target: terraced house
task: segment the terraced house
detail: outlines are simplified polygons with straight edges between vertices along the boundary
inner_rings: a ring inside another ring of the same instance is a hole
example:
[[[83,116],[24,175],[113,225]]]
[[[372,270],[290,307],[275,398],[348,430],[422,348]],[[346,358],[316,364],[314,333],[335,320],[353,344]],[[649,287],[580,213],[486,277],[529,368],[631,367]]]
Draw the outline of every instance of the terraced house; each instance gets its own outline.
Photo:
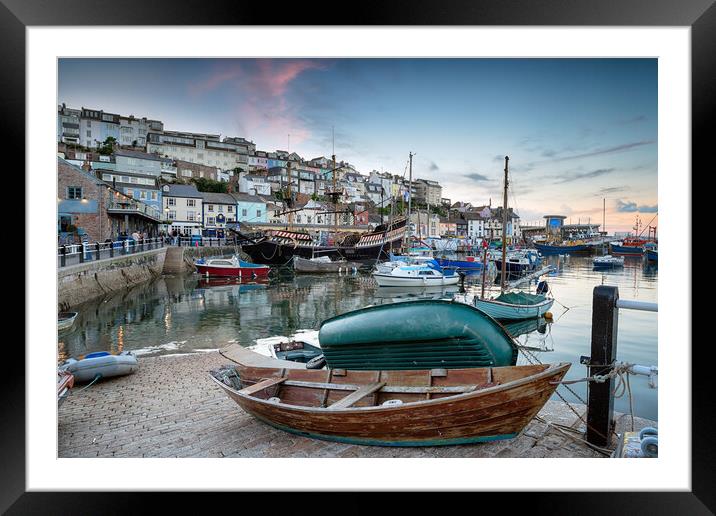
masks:
[[[236,200],[231,194],[221,193],[202,192],[202,207],[203,235],[209,237],[224,237],[224,231],[227,223],[237,222],[236,213],[237,205]]]
[[[199,192],[194,185],[171,184],[163,186],[162,191],[164,215],[164,219],[170,222],[169,231],[171,232],[176,231],[179,235],[186,236],[201,235],[202,226],[203,200],[202,193]]]

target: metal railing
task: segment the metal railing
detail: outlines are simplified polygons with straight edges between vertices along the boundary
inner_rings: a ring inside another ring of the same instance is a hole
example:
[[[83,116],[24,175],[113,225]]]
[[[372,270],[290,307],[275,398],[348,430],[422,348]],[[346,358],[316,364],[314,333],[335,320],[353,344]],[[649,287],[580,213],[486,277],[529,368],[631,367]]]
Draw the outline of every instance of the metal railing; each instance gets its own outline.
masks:
[[[230,246],[238,244],[235,236],[225,237],[202,237],[194,236],[190,237],[186,236],[179,236],[177,237],[168,237],[168,242],[172,245],[186,247],[211,247]]]
[[[67,244],[58,247],[58,252],[57,256],[58,264],[58,268],[79,264],[92,261],[97,261],[161,248],[166,246],[168,242],[166,237],[151,238],[135,240],[130,238],[128,239],[110,242],[86,242],[75,244]]]
[[[133,200],[129,200],[125,201],[111,201],[107,203],[107,211],[124,212],[134,214],[141,214],[158,221],[162,220],[162,215],[160,211],[144,203]]]

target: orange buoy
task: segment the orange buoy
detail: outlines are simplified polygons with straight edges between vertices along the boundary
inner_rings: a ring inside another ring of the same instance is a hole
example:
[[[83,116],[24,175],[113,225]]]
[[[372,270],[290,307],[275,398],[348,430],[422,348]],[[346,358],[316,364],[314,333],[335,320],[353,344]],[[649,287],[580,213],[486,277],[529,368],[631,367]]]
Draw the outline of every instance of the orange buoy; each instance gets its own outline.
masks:
[[[546,320],[552,320],[553,316],[551,312],[545,312],[544,315],[543,315]]]

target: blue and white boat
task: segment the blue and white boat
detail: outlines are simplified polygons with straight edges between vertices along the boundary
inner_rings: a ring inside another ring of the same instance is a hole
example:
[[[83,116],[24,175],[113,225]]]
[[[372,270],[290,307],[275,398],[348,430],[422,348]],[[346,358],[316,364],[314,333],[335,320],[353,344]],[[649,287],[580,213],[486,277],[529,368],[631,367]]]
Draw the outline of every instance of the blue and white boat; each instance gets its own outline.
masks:
[[[444,269],[434,260],[425,264],[407,265],[401,264],[393,267],[388,271],[382,268],[377,268],[377,270],[372,274],[379,286],[414,286],[418,287],[431,286],[454,285],[458,283],[460,278],[456,271],[451,269]]]
[[[594,258],[593,261],[593,266],[595,269],[602,268],[609,268],[624,267],[624,256],[619,257],[608,255],[603,256]]]
[[[553,254],[571,254],[585,251],[590,247],[586,244],[581,243],[575,244],[571,244],[555,245],[535,243],[535,247],[542,255]]]
[[[495,298],[491,299],[481,299],[476,296],[473,301],[474,306],[485,313],[498,320],[516,320],[536,318],[545,314],[553,305],[554,299],[548,295],[548,286],[546,281],[541,281],[537,287],[537,294],[532,294],[520,291],[514,292],[504,292]]]
[[[465,260],[456,260],[445,258],[436,258],[437,263],[442,267],[447,267],[454,268],[460,271],[478,271],[482,270],[482,262],[476,257],[472,257],[468,256]]]
[[[645,257],[648,262],[658,262],[658,248],[656,244],[652,243],[647,243],[643,249]]]

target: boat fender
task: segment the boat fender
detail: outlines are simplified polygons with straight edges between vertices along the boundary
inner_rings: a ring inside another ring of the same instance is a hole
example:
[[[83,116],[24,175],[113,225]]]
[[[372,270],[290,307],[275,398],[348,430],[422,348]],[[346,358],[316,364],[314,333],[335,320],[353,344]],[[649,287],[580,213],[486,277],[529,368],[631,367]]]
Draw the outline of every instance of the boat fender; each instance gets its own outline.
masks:
[[[279,397],[271,397],[266,400],[269,402],[276,403],[280,403],[280,401],[281,401]]]
[[[536,294],[545,294],[549,291],[549,287],[547,282],[543,280],[538,283],[536,292],[538,293]]]
[[[658,457],[658,438],[654,436],[650,436],[641,440],[641,450],[645,457],[652,458]]]
[[[391,400],[387,400],[380,405],[382,406],[395,406],[403,404],[402,400],[396,399],[389,399]]]
[[[324,367],[326,363],[325,356],[321,354],[309,360],[306,364],[306,369],[320,369]]]
[[[639,433],[639,439],[642,440],[646,437],[649,436],[658,436],[658,429],[657,429],[653,427],[644,427]]]
[[[545,312],[543,315],[544,319],[547,320],[552,320],[553,318],[553,314],[550,312]]]

